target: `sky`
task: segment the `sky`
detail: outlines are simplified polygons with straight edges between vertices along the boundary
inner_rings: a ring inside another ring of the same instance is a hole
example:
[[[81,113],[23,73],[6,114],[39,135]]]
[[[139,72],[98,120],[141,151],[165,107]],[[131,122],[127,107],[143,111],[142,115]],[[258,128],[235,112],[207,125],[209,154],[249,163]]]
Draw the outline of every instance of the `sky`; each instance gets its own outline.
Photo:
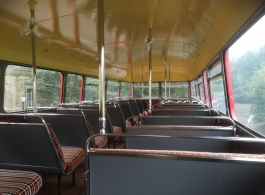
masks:
[[[257,50],[261,47],[265,45],[265,16],[264,16],[255,24],[240,38],[230,47],[229,52],[229,57],[232,58],[236,58],[241,56],[248,50],[250,51]]]

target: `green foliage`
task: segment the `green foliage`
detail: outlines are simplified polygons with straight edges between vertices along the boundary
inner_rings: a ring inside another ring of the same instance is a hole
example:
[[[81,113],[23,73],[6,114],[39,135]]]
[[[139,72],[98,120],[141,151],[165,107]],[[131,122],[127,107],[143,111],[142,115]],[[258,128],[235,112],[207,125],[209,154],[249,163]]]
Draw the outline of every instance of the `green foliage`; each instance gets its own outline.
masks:
[[[121,82],[121,86],[120,97],[123,98],[129,98],[130,96],[130,83],[128,82]]]
[[[233,59],[230,62],[231,69],[232,81],[234,96],[235,103],[240,103],[251,104],[251,113],[253,117],[252,119],[256,125],[265,123],[265,54],[264,56],[265,50],[265,46],[260,48],[256,51],[248,51],[243,55],[239,58]],[[259,126],[258,131],[263,131]]]
[[[60,87],[60,83],[61,73],[58,72],[45,70],[41,69],[37,69],[37,100],[38,106],[46,106],[48,107],[54,105],[58,105],[59,101]]]
[[[80,93],[81,87],[80,89],[81,83],[81,81],[82,77],[80,75],[70,74],[68,76],[67,74],[66,87],[66,92],[65,99],[65,103],[79,103],[80,97]]]
[[[259,70],[265,66],[265,56],[260,54],[265,54],[265,47],[261,47],[258,51],[254,51],[252,52],[248,51],[243,55],[239,58],[233,59],[230,61],[232,80],[235,102],[240,103],[246,103],[251,102],[251,98],[249,94],[250,88],[249,90],[250,84],[251,82],[252,84],[253,76]]]
[[[260,70],[256,71],[256,72],[253,79],[249,93],[249,97],[251,97],[253,106],[252,111],[255,115],[254,119],[256,123],[265,122],[265,66]]]

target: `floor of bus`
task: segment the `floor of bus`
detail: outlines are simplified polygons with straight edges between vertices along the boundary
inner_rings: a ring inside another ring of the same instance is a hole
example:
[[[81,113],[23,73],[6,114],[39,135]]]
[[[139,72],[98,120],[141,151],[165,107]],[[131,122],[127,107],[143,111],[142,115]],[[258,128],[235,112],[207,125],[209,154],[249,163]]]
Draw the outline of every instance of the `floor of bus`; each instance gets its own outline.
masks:
[[[82,162],[76,169],[76,186],[72,187],[71,188],[72,180],[72,174],[68,176],[62,176],[61,179],[61,189],[62,195],[85,195],[85,162]],[[39,195],[57,195],[58,193],[58,176],[56,175],[47,174],[43,174],[42,173],[43,185],[38,194]],[[124,148],[124,143],[120,144],[120,140],[116,140],[116,148]],[[111,141],[110,147],[112,148],[113,147],[113,143]]]

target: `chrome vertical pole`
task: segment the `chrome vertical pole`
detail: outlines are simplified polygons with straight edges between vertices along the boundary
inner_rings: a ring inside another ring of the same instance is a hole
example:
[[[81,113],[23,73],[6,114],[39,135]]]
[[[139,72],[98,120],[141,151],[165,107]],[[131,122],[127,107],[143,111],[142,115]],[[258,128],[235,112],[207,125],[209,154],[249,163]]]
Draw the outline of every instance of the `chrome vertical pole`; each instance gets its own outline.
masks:
[[[167,94],[166,96],[167,92],[167,65],[166,61],[167,63],[166,59],[166,57],[164,62],[163,66],[164,64],[165,74],[165,100],[167,96]]]
[[[152,107],[152,92],[151,94],[152,90],[151,86],[152,82],[152,43],[150,44],[149,55],[149,108],[151,111]],[[152,40],[152,22],[153,21],[149,20],[149,42],[153,41]]]
[[[131,95],[131,99],[133,99],[134,95],[134,86],[133,79],[133,75],[134,69],[132,64],[131,66],[131,90],[132,88]]]
[[[32,47],[32,63],[33,79],[33,109],[34,113],[37,113],[37,97],[36,92],[37,88],[36,86],[37,82],[36,71],[36,55],[35,38],[35,34],[33,33],[31,33]],[[31,17],[34,18],[35,18],[35,5],[38,3],[34,0],[29,0],[28,3],[30,6]]]
[[[104,59],[105,61],[104,54],[104,0],[98,0],[98,51],[99,59],[98,57],[99,65],[99,122],[100,132],[101,134],[105,134],[106,119],[105,110],[105,66]]]
[[[169,79],[168,86],[169,90],[168,97],[170,98],[171,97],[170,90],[170,79],[171,81],[170,76],[170,66],[168,67]]]
[[[141,83],[142,87],[142,98],[144,98],[144,86],[143,81],[144,73],[142,68],[142,85]]]

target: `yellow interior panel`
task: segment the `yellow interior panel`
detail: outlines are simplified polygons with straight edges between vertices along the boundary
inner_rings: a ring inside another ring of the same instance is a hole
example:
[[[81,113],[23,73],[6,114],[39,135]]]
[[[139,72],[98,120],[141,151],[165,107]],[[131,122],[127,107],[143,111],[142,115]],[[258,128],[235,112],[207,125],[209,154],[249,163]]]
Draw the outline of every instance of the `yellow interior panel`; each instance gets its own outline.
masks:
[[[134,82],[148,81],[149,71],[149,55],[145,42],[148,37],[150,24],[152,24],[152,78],[153,82],[165,80],[165,70],[163,64],[166,59],[168,68],[170,66],[170,81],[186,81],[195,79],[230,39],[263,2],[263,0],[137,0],[105,0],[104,11],[105,59],[105,72],[106,78]],[[37,0],[35,15],[40,31],[44,36],[36,39],[36,48],[37,66],[59,70],[69,71],[74,73],[98,76],[98,51],[97,34],[98,30],[97,13],[97,0],[80,0],[76,1],[70,0]],[[31,36],[21,36],[19,31],[30,19],[29,5],[26,0],[0,0],[0,59],[31,65],[32,61],[31,44]]]

